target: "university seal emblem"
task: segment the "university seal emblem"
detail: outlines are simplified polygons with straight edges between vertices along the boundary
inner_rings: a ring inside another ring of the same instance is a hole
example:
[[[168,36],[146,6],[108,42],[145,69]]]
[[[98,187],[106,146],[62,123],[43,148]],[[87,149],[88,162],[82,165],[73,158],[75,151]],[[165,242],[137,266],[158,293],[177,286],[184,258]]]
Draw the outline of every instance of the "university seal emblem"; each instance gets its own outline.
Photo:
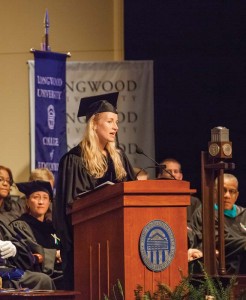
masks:
[[[169,225],[161,220],[153,220],[144,227],[140,236],[140,252],[143,263],[151,270],[155,272],[159,272],[167,268],[173,259],[175,254],[176,247],[174,235]]]

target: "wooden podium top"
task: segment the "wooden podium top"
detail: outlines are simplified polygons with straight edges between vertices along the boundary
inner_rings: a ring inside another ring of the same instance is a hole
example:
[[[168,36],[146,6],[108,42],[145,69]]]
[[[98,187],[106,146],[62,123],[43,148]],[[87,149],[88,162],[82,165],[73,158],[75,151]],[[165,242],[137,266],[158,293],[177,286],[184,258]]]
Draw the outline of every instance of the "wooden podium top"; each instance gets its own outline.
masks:
[[[124,207],[124,208],[128,207],[173,206],[186,206],[190,205],[190,195],[196,192],[196,190],[190,188],[190,184],[188,181],[172,180],[148,180],[142,181],[135,181],[123,182],[112,185],[106,185],[84,194],[79,198],[74,201],[72,208],[69,213],[73,215],[72,222],[74,226],[77,222],[77,216],[81,210],[84,210],[83,218],[95,217],[97,214],[101,214],[116,209]]]

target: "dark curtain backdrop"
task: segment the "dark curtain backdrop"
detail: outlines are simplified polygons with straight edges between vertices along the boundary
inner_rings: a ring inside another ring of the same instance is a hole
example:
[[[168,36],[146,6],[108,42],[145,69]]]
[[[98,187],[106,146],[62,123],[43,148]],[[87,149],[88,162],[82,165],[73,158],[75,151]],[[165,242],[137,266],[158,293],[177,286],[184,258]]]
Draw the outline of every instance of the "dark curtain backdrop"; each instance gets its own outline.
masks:
[[[155,135],[156,160],[160,161],[166,157],[173,157],[179,160],[182,164],[185,179],[191,182],[191,187],[197,189],[200,197],[201,151],[207,151],[207,144],[210,139],[211,128],[218,126],[226,126],[230,131],[230,139],[233,144],[233,161],[236,165],[236,169],[232,173],[238,177],[240,194],[238,203],[246,207],[246,113],[246,2],[208,0],[204,1],[199,1],[131,0],[125,0],[125,60],[154,60]]]

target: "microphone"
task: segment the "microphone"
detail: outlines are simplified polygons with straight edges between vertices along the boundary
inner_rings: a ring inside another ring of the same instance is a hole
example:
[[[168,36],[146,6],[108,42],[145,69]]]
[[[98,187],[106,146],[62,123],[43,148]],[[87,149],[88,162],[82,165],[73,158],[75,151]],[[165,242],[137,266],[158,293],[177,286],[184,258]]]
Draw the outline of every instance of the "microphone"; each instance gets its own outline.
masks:
[[[172,174],[172,173],[167,170],[166,169],[166,165],[162,165],[157,162],[152,158],[145,154],[141,148],[137,145],[136,146],[136,153],[139,154],[143,155],[149,159],[153,162],[154,162],[157,167],[158,167],[163,171],[164,171],[171,176],[172,179],[176,180],[176,179]]]

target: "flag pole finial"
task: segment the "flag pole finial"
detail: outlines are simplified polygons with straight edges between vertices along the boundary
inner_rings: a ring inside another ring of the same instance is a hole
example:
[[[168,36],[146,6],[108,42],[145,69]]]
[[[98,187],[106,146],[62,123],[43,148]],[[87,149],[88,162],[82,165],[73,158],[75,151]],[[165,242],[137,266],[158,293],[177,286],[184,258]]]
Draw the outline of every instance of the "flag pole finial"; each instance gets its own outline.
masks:
[[[49,20],[48,9],[46,9],[44,19],[44,35],[43,40],[41,46],[41,50],[46,51],[51,51],[51,49],[49,45],[49,32],[50,22]]]

